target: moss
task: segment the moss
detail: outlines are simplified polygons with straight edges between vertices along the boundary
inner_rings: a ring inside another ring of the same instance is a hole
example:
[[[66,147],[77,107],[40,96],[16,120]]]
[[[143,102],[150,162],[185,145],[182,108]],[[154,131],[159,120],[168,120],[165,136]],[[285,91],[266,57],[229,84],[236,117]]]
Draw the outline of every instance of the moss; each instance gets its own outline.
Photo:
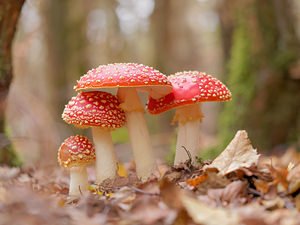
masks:
[[[203,150],[199,155],[199,159],[200,158],[203,160],[212,160],[216,158],[223,150],[224,149],[220,146],[214,146]]]
[[[4,146],[1,150],[0,148],[0,164],[5,164],[11,166],[22,166],[22,162],[21,160],[13,148],[14,147],[10,144],[6,145],[8,146]],[[11,132],[8,126],[4,126],[4,132],[6,136],[5,138],[10,137]]]
[[[0,164],[5,164],[11,166],[22,166],[22,162],[21,160],[16,153],[11,145],[5,147],[0,150]]]
[[[176,144],[177,136],[175,136],[172,138],[170,150],[167,156],[166,156],[165,160],[168,165],[173,165],[174,163],[175,156],[176,150]]]
[[[251,42],[248,28],[248,24],[245,20],[239,19],[233,35],[233,44],[231,50],[231,57],[228,63],[228,80],[227,84],[232,93],[232,101],[225,104],[223,111],[220,117],[220,134],[221,138],[222,146],[225,146],[231,139],[235,132],[239,129],[244,129],[247,123],[247,115],[249,111],[249,108],[255,92],[255,85],[256,79],[252,72],[251,53]]]

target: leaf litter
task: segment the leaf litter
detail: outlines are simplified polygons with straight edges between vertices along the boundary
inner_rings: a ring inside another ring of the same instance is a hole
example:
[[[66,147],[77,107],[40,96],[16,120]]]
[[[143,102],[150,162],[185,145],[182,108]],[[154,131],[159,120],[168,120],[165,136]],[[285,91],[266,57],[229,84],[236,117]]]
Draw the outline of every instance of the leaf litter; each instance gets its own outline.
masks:
[[[91,225],[102,224],[205,224],[209,225],[226,224],[230,225],[241,224],[252,225],[256,224],[269,225],[278,224],[287,225],[300,224],[300,154],[293,149],[289,149],[284,156],[260,156],[252,146],[245,131],[238,131],[235,137],[223,152],[213,161],[200,162],[198,166],[191,165],[190,160],[175,167],[169,167],[165,165],[159,165],[162,177],[153,176],[145,183],[141,183],[136,179],[132,163],[122,165],[122,172],[114,182],[106,181],[100,186],[91,184],[89,193],[85,193],[79,198],[69,198],[68,193],[68,187],[69,179],[68,174],[57,166],[49,168],[38,167],[27,169],[0,167],[0,224],[26,224],[30,225],[43,224],[79,224]],[[92,175],[90,182],[93,183]],[[93,174],[92,169],[88,171]]]

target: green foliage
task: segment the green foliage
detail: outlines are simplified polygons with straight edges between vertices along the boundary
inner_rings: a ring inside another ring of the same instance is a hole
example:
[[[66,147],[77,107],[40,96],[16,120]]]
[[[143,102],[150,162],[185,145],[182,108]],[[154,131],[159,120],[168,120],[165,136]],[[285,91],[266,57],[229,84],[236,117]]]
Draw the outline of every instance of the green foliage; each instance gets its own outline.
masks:
[[[203,160],[212,160],[216,158],[223,150],[223,149],[219,144],[218,146],[214,146],[207,148],[200,152],[198,157],[202,159]]]
[[[116,129],[116,130],[111,132],[112,138],[114,143],[124,143],[129,142],[129,137],[128,132],[126,127],[122,127],[124,128]]]
[[[22,162],[21,160],[13,148],[11,144],[5,146],[1,149],[0,150],[0,164],[5,164],[11,166],[22,166]],[[8,126],[4,126],[4,132],[6,135],[6,137],[10,137],[11,132]]]
[[[176,152],[176,144],[177,136],[174,136],[172,139],[170,151],[169,152],[165,159],[166,163],[169,165],[173,165],[174,163],[175,156]]]
[[[22,162],[16,153],[11,145],[10,145],[6,147],[1,149],[0,152],[0,164],[5,164],[11,166],[22,166]]]
[[[297,58],[297,55],[295,51],[290,49],[286,49],[285,51],[279,52],[275,56],[273,62],[273,67],[277,70],[281,70],[279,71],[284,72],[280,74],[282,75],[289,70],[290,63],[294,62]]]

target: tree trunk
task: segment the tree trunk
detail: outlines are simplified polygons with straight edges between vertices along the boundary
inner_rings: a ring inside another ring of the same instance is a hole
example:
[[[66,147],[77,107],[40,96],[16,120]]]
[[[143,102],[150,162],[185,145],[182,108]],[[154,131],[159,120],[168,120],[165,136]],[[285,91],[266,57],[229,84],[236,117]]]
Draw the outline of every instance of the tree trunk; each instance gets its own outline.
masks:
[[[50,77],[50,81],[52,86],[51,90],[52,96],[52,105],[56,105],[54,113],[55,113],[57,119],[61,120],[60,116],[63,110],[65,105],[69,99],[70,94],[74,94],[73,87],[76,83],[76,80],[87,71],[87,65],[85,53],[85,49],[86,41],[85,37],[86,21],[87,11],[83,1],[77,1],[75,5],[73,1],[66,0],[64,1],[58,0],[52,0],[45,3],[42,9],[44,22],[45,26],[43,28],[46,35],[46,42],[48,53],[48,58],[47,71]]]
[[[227,46],[224,46],[225,56],[230,55],[227,64],[228,71],[227,76],[228,86],[232,92],[232,102],[226,103],[221,118],[221,123],[220,134],[223,139],[224,144],[228,143],[238,129],[246,129],[249,133],[250,137],[260,149],[271,149],[280,144],[288,143],[296,141],[299,135],[300,127],[300,80],[295,78],[292,73],[292,69],[294,64],[299,61],[300,44],[295,31],[294,26],[296,21],[292,16],[292,6],[290,1],[282,0],[268,0],[264,1],[254,0],[243,1],[235,0],[225,0],[220,6],[219,12],[225,45],[231,44],[230,48]],[[230,53],[225,53],[230,49]]]
[[[4,163],[8,163],[10,160],[9,155],[7,151],[9,145],[9,141],[4,133],[4,114],[6,106],[6,100],[11,82],[12,78],[12,60],[11,53],[12,41],[15,33],[18,20],[21,10],[23,4],[25,0],[1,0],[0,3],[0,65],[0,150],[1,148],[0,162]]]

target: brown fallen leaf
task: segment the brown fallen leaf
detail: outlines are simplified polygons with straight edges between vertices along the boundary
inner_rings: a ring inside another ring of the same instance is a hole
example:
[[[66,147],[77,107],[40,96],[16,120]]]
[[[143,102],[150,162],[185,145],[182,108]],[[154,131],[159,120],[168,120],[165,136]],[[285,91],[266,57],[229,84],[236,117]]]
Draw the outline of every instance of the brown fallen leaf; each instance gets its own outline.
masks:
[[[265,220],[266,224],[271,225],[275,224],[284,225],[299,225],[300,218],[300,214],[295,210],[281,209],[280,209],[272,211],[268,216],[265,216]]]
[[[233,139],[223,152],[209,165],[204,166],[204,170],[211,168],[217,168],[222,175],[228,174],[241,168],[248,168],[252,166],[257,164],[260,155],[257,154],[257,150],[253,148],[251,144],[246,131],[242,130],[238,131]]]
[[[204,181],[208,178],[208,175],[205,173],[196,178],[187,180],[186,183],[193,187],[193,188],[197,188],[195,187]]]
[[[300,187],[300,164],[298,164],[298,165],[292,168],[289,172],[287,176],[287,180],[289,183],[288,187],[288,191],[289,193],[293,193],[297,191]]]
[[[284,168],[276,168],[272,166],[269,167],[272,176],[274,179],[272,183],[275,185],[277,185],[277,188],[278,192],[286,192],[288,189],[289,184],[287,180],[287,176],[289,172],[288,169]]]
[[[10,167],[0,167],[0,181],[4,181],[7,180],[12,179],[18,176],[20,172],[20,168],[16,167],[8,168]]]
[[[235,209],[236,213],[238,213],[241,218],[241,224],[248,225],[272,225],[265,222],[265,217],[269,216],[268,213],[268,211],[267,213],[262,205],[257,202],[255,202],[244,206],[242,206]]]
[[[212,200],[214,200],[217,205],[226,206],[230,204],[235,203],[239,205],[242,203],[245,198],[247,193],[246,188],[246,186],[244,182],[238,180],[231,183],[224,188],[214,189],[209,189],[207,192],[207,197],[211,199]]]
[[[295,206],[299,213],[300,211],[300,194],[298,194],[295,198]]]
[[[244,196],[246,193],[246,186],[244,182],[237,180],[239,181],[235,181],[226,186],[223,191],[221,196],[221,200],[228,202],[228,203],[233,202],[239,199],[239,197]]]
[[[186,195],[182,195],[181,198],[182,203],[185,208],[195,223],[203,224],[208,225],[232,225],[239,224],[240,219],[238,215],[233,211],[227,210],[223,208],[215,208],[203,203],[198,200],[193,198]]]
[[[269,210],[279,209],[284,207],[285,204],[284,199],[281,198],[277,196],[276,198],[268,200],[262,200],[261,202],[264,207]]]
[[[6,199],[7,194],[7,190],[3,187],[1,183],[0,184],[0,202],[3,203]]]
[[[154,199],[153,197],[149,196],[138,196],[138,197],[135,201],[135,202],[134,206],[130,212],[130,214],[129,219],[132,221],[139,222],[143,224],[156,224],[165,220],[169,217],[173,217],[172,221],[175,220],[176,216],[176,211],[168,208],[161,202],[160,203],[158,199]]]
[[[181,194],[182,196],[182,190],[173,183],[172,183],[165,179],[164,178],[161,182],[160,187],[160,194],[163,201],[168,207],[174,209],[178,210],[182,209],[182,205],[180,199]]]
[[[266,182],[260,179],[255,179],[254,182],[254,184],[256,188],[256,190],[260,191],[264,194],[266,194],[268,192],[269,188],[269,185],[270,187],[271,183]]]
[[[207,178],[200,183],[200,184],[196,186],[197,190],[197,193],[201,194],[205,194],[207,193],[209,189],[218,189],[226,187],[230,182],[228,178],[218,173],[214,172],[207,171],[206,174],[207,174]]]

